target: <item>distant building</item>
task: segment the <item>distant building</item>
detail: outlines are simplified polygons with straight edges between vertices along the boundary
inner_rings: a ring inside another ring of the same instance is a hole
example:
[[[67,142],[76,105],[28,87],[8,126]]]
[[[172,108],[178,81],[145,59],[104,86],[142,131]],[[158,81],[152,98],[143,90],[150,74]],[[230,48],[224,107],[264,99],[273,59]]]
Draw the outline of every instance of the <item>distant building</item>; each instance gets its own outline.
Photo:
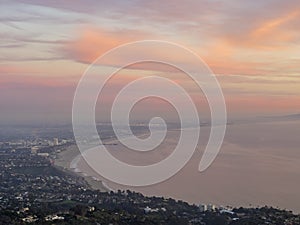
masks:
[[[215,211],[216,210],[216,206],[211,204],[208,204],[207,207],[207,211]]]
[[[22,219],[22,220],[27,223],[32,223],[38,220],[36,217],[37,216],[29,216]]]
[[[49,155],[49,153],[38,153],[37,155],[39,156],[48,157]]]
[[[32,154],[36,154],[39,149],[39,147],[38,146],[35,146],[31,147],[31,152]]]
[[[204,212],[207,211],[207,205],[203,204],[200,204],[199,207],[200,212]]]
[[[160,210],[157,208],[153,209],[148,206],[145,208],[144,207],[144,211],[146,214],[152,212],[157,212]]]
[[[61,141],[62,144],[66,144],[67,142],[67,140],[63,139]]]
[[[49,215],[45,217],[45,220],[48,221],[60,220],[64,220],[64,217],[63,216],[53,215]]]
[[[200,212],[211,211],[215,211],[216,210],[216,206],[212,204],[207,204],[209,205],[204,204],[200,204],[199,207]]]
[[[54,138],[53,140],[53,144],[56,146],[60,144],[59,143],[58,138]]]

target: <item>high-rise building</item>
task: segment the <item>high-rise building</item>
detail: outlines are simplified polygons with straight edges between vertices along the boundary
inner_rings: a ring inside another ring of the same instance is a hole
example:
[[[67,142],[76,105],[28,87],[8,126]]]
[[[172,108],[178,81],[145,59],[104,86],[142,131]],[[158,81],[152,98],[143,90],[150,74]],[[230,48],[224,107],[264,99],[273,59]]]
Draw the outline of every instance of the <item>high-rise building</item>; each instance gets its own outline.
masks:
[[[54,146],[55,145],[59,145],[58,138],[54,138],[53,141]]]

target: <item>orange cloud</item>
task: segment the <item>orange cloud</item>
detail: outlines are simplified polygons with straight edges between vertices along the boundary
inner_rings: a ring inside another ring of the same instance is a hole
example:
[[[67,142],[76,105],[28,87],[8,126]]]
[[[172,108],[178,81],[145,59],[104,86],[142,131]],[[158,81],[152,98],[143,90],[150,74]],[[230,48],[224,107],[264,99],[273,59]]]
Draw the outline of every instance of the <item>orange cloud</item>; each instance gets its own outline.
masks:
[[[250,27],[255,27],[245,31],[245,32],[227,36],[221,37],[226,39],[233,47],[239,47],[256,49],[271,50],[283,50],[281,49],[288,46],[289,42],[295,40],[299,34],[295,29],[300,18],[300,10],[292,10],[274,18],[268,19],[260,19]]]
[[[86,63],[90,63],[103,54],[109,50],[119,45],[141,39],[142,34],[135,31],[127,31],[126,33],[122,30],[118,32],[109,32],[102,29],[97,28],[93,27],[85,27],[80,29],[79,35],[76,39],[69,42],[64,46],[63,51],[70,57],[78,61]]]
[[[253,74],[272,74],[287,69],[288,65],[283,68],[279,68],[280,65],[274,61],[274,55],[261,55],[269,52],[265,50],[281,50],[284,46],[289,52],[289,41],[295,38],[295,32],[289,25],[294,22],[300,16],[299,11],[292,11],[276,18],[260,21],[253,25],[243,33],[239,33],[236,35],[220,34],[220,36],[215,36],[201,46],[191,46],[191,49],[196,51],[215,72],[219,74],[244,74],[248,75]],[[134,41],[146,39],[165,39],[164,36],[156,36],[133,30],[128,30],[110,31],[91,26],[78,29],[78,36],[64,45],[63,50],[65,55],[73,60],[85,63],[91,63],[100,56],[109,50],[119,45]],[[189,63],[179,54],[171,54],[167,51],[158,51],[155,49],[149,49],[149,52],[156,58],[171,57],[181,63]],[[133,69],[146,70],[165,71],[165,67],[150,63],[141,65],[137,64],[131,67]],[[121,63],[123,59],[119,58],[108,64],[115,65]],[[278,55],[282,59],[283,51],[278,51]]]
[[[295,36],[295,33],[293,29],[288,29],[288,24],[299,19],[300,13],[299,9],[295,11],[289,12],[283,16],[265,21],[262,22],[257,28],[252,31],[250,35],[250,39],[252,40],[252,44],[262,44],[267,47],[270,47],[270,45],[277,43],[281,44],[283,42],[285,43],[292,40]],[[271,46],[272,47],[274,48],[276,46]]]
[[[266,75],[270,73],[269,69],[270,67],[270,63],[263,60],[257,60],[257,58],[254,60],[250,58],[246,59],[238,56],[242,50],[240,45],[234,45],[233,42],[222,37],[213,42],[212,44],[208,46],[203,50],[199,50],[199,55],[202,55],[204,60],[209,66],[215,74],[221,74],[258,75],[262,74]]]
[[[63,50],[68,57],[76,61],[87,63],[92,63],[99,57],[108,51],[120,45],[140,40],[150,39],[156,39],[154,34],[150,36],[136,31],[127,31],[111,32],[93,27],[88,27],[83,29],[83,30],[77,38],[68,42],[63,48]],[[157,47],[150,46],[144,45],[146,46],[136,47],[131,49],[130,56],[121,54],[115,58],[110,58],[109,62],[105,62],[106,65],[123,65],[124,57],[132,57],[132,63],[139,60],[138,56],[147,53],[147,55],[151,55],[154,60],[158,62],[166,59],[170,59],[174,62],[183,63],[189,65],[190,62],[182,55],[182,51],[167,46],[163,49],[157,49]],[[139,63],[131,65],[129,69],[133,69],[149,71],[159,71],[170,72],[179,71],[175,68],[154,62],[148,62],[146,63]],[[156,38],[159,40],[164,38]]]
[[[248,75],[253,74],[257,75],[262,74],[266,75],[271,74],[278,74],[289,73],[291,68],[295,68],[293,61],[290,57],[292,54],[296,59],[299,52],[299,50],[292,44],[300,38],[298,31],[300,27],[300,10],[293,10],[271,19],[261,19],[253,23],[243,30],[245,32],[220,33],[219,36],[214,36],[209,45],[205,47],[204,58],[215,73],[224,74],[243,74]]]

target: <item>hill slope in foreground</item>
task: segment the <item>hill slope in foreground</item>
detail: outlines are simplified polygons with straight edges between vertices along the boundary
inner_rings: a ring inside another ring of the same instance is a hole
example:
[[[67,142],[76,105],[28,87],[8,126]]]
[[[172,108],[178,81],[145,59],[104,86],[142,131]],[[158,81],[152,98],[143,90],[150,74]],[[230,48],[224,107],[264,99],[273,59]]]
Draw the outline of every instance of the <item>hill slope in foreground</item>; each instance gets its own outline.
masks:
[[[83,224],[87,225],[106,224],[183,224],[220,225],[259,224],[276,224],[280,225],[289,224],[295,225],[300,223],[300,216],[288,211],[276,209],[271,207],[253,208],[215,208],[209,205],[208,210],[203,206],[192,205],[185,202],[159,197],[146,197],[139,193],[130,191],[102,192],[90,189],[85,180],[72,174],[63,172],[44,161],[35,159],[36,164],[25,168],[20,169],[19,167],[1,168],[0,176],[1,180],[0,193],[0,224],[6,225],[23,224]]]

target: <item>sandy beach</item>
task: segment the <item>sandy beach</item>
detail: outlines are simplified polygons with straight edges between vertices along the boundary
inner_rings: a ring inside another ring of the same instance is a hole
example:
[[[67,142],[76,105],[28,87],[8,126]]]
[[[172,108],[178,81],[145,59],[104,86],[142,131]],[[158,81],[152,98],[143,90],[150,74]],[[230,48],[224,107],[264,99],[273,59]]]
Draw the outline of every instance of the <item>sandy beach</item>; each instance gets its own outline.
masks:
[[[76,161],[80,160],[80,152],[77,146],[76,145],[73,145],[69,146],[64,150],[57,154],[57,158],[55,161],[55,166],[57,166],[63,169],[63,170],[67,170],[75,173],[80,176],[84,177],[84,178],[90,186],[92,188],[96,190],[105,191],[110,191],[110,190],[102,181],[95,177],[90,176],[87,174],[83,172],[79,171],[79,169],[75,167],[77,166]]]

